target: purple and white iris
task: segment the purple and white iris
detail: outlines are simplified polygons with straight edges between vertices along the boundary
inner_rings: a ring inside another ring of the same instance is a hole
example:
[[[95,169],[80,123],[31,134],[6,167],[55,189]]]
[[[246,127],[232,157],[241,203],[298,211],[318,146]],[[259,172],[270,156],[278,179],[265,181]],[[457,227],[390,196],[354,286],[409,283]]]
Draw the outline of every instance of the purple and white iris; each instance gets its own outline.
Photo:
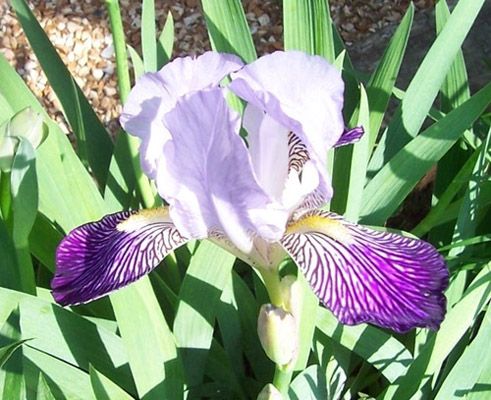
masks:
[[[294,260],[323,304],[345,324],[372,323],[401,332],[417,327],[438,328],[445,314],[445,298],[443,293],[448,281],[448,272],[442,258],[432,246],[426,242],[353,224],[335,214],[318,209],[332,198],[331,178],[325,168],[326,155],[329,149],[356,141],[363,133],[362,129],[345,130],[342,115],[344,85],[339,72],[322,58],[298,52],[275,52],[245,66],[236,56],[209,52],[197,58],[180,58],[168,64],[157,73],[148,73],[138,80],[124,107],[121,122],[126,130],[141,139],[141,161],[144,172],[155,181],[160,195],[170,206],[151,210],[127,211],[109,215],[98,221],[75,228],[61,243],[56,254],[57,270],[52,283],[54,299],[63,305],[88,302],[134,281],[156,267],[169,252],[192,239],[208,239],[222,246],[256,268],[274,269],[288,254]],[[230,90],[246,102],[243,118],[230,107],[226,99]],[[247,131],[247,145],[239,134],[241,126]],[[231,81],[227,86],[220,83],[228,76]]]

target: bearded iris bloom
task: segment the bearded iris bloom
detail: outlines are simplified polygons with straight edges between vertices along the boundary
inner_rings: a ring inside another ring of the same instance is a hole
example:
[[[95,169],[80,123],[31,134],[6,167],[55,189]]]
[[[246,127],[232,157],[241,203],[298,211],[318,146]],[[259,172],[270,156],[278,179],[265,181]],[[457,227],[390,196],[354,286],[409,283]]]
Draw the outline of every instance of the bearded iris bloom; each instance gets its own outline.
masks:
[[[275,270],[286,256],[290,256],[302,272],[320,301],[344,324],[373,323],[402,333],[417,326],[437,329],[445,314],[445,298],[443,293],[448,281],[448,272],[442,258],[431,245],[423,241],[387,232],[376,231],[347,221],[340,216],[319,208],[331,199],[333,191],[325,162],[328,149],[356,141],[364,133],[361,128],[345,130],[342,114],[344,85],[339,72],[322,58],[298,52],[275,52],[245,66],[236,56],[209,52],[197,58],[180,58],[168,64],[159,72],[146,74],[136,83],[124,107],[121,122],[126,130],[141,139],[141,162],[144,172],[155,181],[160,196],[169,204],[165,207],[149,210],[119,212],[74,229],[59,245],[56,256],[57,268],[52,284],[54,299],[63,306],[91,301],[132,282],[154,269],[168,253],[192,239],[208,239],[225,248],[257,269]],[[242,118],[226,102],[230,90],[247,103]],[[239,134],[241,126],[247,131],[247,144]],[[228,85],[220,85],[228,75],[231,81]]]

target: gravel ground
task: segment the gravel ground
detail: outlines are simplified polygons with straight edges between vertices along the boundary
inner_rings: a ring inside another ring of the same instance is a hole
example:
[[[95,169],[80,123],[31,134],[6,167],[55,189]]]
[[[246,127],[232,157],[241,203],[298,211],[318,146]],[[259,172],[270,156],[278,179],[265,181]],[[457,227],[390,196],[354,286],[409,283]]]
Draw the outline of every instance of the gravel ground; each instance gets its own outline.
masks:
[[[116,120],[121,110],[116,88],[114,55],[107,15],[103,1],[89,0],[84,1],[70,0],[30,0],[28,2],[48,36],[103,122],[114,133],[118,127]],[[63,119],[60,105],[27,42],[13,11],[6,0],[0,0],[0,51],[16,69],[49,112],[62,126],[65,131],[70,132]],[[385,1],[381,0],[356,0],[350,1],[330,0],[332,17],[348,47],[370,35],[374,35],[388,25],[395,24],[400,20],[408,5],[408,0]],[[199,54],[211,48],[198,0],[162,1],[156,0],[156,16],[158,27],[162,27],[168,12],[172,13],[175,23],[175,44],[173,56]],[[260,55],[282,48],[282,33],[281,0],[242,0],[257,51]],[[124,25],[128,43],[140,51],[140,27],[141,6],[139,1],[120,0]],[[421,0],[415,2],[418,9],[424,9],[433,6],[434,0]]]

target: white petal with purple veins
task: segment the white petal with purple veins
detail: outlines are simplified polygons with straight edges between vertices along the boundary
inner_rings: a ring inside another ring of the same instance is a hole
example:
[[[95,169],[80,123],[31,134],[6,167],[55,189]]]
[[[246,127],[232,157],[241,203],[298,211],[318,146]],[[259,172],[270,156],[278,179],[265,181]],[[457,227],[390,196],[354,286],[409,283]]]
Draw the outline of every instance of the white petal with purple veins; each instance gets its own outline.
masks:
[[[444,317],[446,301],[443,292],[448,283],[448,272],[443,259],[431,245],[423,241],[386,232],[375,231],[346,221],[335,214],[321,211],[310,211],[290,226],[282,240],[282,244],[303,272],[319,299],[345,324],[354,324],[369,322],[401,332],[417,327],[426,327],[437,329]]]
[[[57,270],[51,284],[55,300],[62,305],[80,304],[96,299],[128,284],[148,273],[158,265],[170,251],[184,244],[187,240],[176,228],[170,219],[167,207],[153,210],[133,211],[125,211],[105,216],[101,220],[83,225],[73,230],[66,236],[58,247],[56,255]]]
[[[272,54],[264,56],[231,75],[232,81],[229,87],[233,92],[253,105],[266,113],[289,131],[295,133],[305,145],[312,159],[316,165],[325,181],[325,186],[330,186],[329,178],[325,171],[327,151],[335,145],[344,131],[344,125],[342,113],[344,84],[339,71],[329,64],[324,58],[317,56],[311,56],[301,52],[293,51],[283,52],[279,51]]]

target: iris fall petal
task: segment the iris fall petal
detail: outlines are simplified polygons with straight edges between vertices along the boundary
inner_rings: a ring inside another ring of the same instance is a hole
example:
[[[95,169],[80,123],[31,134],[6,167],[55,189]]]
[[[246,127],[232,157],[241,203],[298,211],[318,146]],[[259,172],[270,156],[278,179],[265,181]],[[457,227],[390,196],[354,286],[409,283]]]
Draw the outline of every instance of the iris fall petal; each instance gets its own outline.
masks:
[[[144,211],[126,211],[108,215],[98,221],[80,226],[69,233],[63,240],[56,251],[57,271],[51,283],[54,298],[59,304],[68,305],[84,303],[98,298],[130,283],[148,273],[158,265],[169,252],[183,244],[187,241],[174,226],[170,219],[166,208]]]
[[[443,292],[448,282],[448,272],[443,259],[431,245],[423,241],[386,232],[375,231],[349,222],[334,214],[321,211],[310,211],[290,226],[282,240],[282,244],[303,272],[317,296],[338,318],[341,322],[349,325],[368,322],[400,332],[404,332],[415,327],[426,327],[437,329],[444,317],[446,301]]]

